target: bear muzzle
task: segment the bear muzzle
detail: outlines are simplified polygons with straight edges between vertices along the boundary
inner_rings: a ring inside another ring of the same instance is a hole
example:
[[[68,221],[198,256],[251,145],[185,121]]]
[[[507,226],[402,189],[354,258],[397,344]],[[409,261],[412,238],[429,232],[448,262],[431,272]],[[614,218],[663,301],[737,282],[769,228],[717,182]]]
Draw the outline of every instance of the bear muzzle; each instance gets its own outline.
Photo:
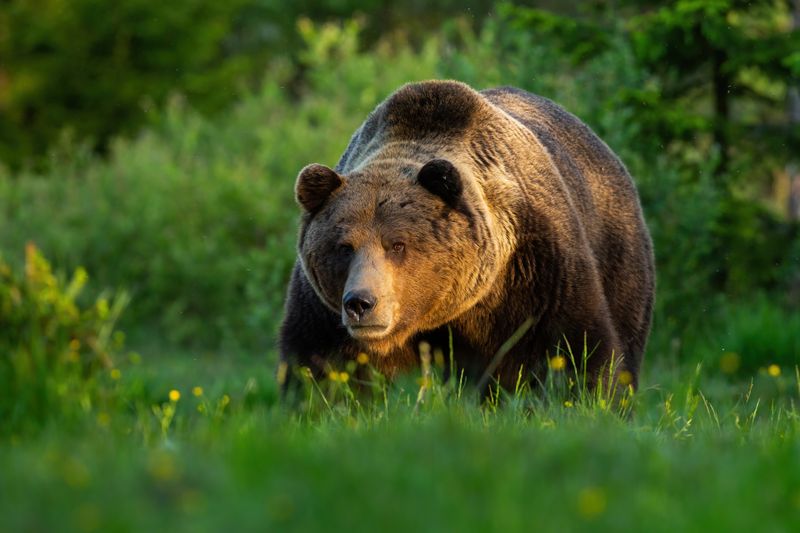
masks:
[[[351,320],[357,323],[369,318],[372,309],[374,309],[377,303],[377,298],[371,294],[363,291],[350,291],[343,297],[343,308],[347,317]]]
[[[388,324],[380,323],[380,317],[376,312],[378,301],[377,297],[367,291],[359,290],[355,291],[348,291],[344,296],[342,302],[342,320],[352,338],[367,340],[371,338],[379,338],[389,329]]]

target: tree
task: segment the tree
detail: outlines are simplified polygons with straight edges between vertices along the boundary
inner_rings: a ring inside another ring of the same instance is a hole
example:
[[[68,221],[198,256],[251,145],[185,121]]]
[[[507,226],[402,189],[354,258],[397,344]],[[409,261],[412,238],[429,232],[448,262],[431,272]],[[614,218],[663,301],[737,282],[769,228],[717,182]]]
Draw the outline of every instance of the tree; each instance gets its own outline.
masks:
[[[787,165],[786,170],[789,181],[789,190],[788,209],[790,218],[794,220],[800,220],[800,159],[800,154],[793,152]],[[795,69],[793,78],[790,80],[787,92],[788,125],[796,132],[800,126],[800,76]],[[792,14],[792,31],[796,32],[800,31],[800,0],[794,0]],[[800,54],[800,50],[794,53],[795,61]]]
[[[796,128],[784,121],[783,104],[787,86],[800,70],[800,57],[796,54],[800,46],[800,32],[791,28],[787,1],[780,0],[679,0],[666,4],[644,0],[625,2],[639,10],[629,24],[631,37],[639,61],[658,78],[657,90],[644,91],[636,96],[648,104],[645,114],[653,132],[667,144],[677,140],[715,149],[718,157],[714,172],[722,189],[729,185],[729,177],[739,171],[731,166],[737,158],[752,165],[772,158],[786,160],[798,140]],[[711,144],[707,144],[705,134],[710,135]]]
[[[214,109],[229,101],[242,66],[225,50],[225,41],[233,24],[239,1],[217,2],[210,0],[159,3],[146,0],[124,0],[109,3],[102,0],[11,0],[0,5],[0,90],[0,160],[13,166],[34,161],[67,130],[78,140],[90,138],[101,148],[112,134],[133,131],[144,119],[143,106],[149,102],[158,106],[174,88],[186,93],[200,109]]]

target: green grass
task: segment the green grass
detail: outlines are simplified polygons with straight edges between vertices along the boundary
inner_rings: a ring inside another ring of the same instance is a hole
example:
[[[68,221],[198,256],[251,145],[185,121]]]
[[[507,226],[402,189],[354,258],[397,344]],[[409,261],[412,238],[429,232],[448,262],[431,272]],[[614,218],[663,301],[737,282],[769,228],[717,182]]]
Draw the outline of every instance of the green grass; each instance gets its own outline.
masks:
[[[300,531],[528,531],[533,530],[788,531],[800,525],[800,418],[795,406],[799,379],[786,367],[780,376],[756,375],[751,381],[734,382],[687,367],[650,364],[630,419],[623,419],[596,404],[549,402],[530,394],[505,399],[502,406],[476,403],[468,390],[435,382],[418,406],[418,385],[412,376],[393,385],[375,402],[347,394],[349,383],[322,382],[312,400],[292,411],[278,404],[271,357],[151,353],[120,365],[120,379],[107,378],[111,394],[67,423],[57,418],[38,430],[9,437],[0,443],[0,513],[8,531],[71,530],[121,531],[134,530],[215,531],[222,529]],[[181,393],[177,402],[169,399],[171,389]]]

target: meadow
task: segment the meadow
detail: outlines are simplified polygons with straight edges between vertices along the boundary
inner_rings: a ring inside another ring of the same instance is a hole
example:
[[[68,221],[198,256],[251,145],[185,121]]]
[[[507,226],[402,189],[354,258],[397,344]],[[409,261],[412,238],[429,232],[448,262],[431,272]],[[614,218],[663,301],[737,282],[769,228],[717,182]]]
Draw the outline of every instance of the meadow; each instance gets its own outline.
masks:
[[[650,137],[639,107],[622,97],[653,82],[626,40],[609,36],[602,50],[575,64],[560,47],[501,21],[476,31],[455,20],[442,35],[415,44],[395,35],[364,45],[362,21],[322,24],[300,19],[300,65],[275,57],[257,88],[244,90],[222,113],[203,114],[178,92],[134,134],[115,136],[102,156],[77,139],[50,150],[45,168],[0,169],[0,531],[256,530],[299,531],[528,531],[532,530],[791,531],[800,528],[800,312],[796,304],[800,243],[796,225],[778,215],[758,184],[737,177],[722,189],[713,148],[692,140],[667,146]],[[468,384],[441,380],[438,367],[387,384],[379,375],[356,387],[352,368],[333,369],[326,380],[308,383],[292,408],[279,402],[274,341],[294,252],[298,210],[292,198],[296,172],[310,161],[334,165],[351,134],[373,106],[406,81],[454,77],[480,88],[513,84],[552,98],[586,121],[621,156],[636,180],[656,248],[658,279],[656,315],[638,392],[623,406],[600,397],[563,395],[557,366],[539,390],[502,391],[482,403]],[[732,175],[755,162],[743,155]]]
[[[213,531],[234,527],[240,530],[466,531],[595,530],[709,531],[792,531],[800,524],[800,418],[789,397],[797,394],[798,380],[795,374],[756,375],[751,388],[701,379],[690,369],[649,366],[643,389],[637,394],[632,421],[594,404],[538,403],[520,395],[501,406],[481,405],[442,384],[432,385],[418,408],[416,380],[397,385],[373,403],[349,401],[347,383],[323,383],[313,402],[300,412],[290,413],[275,404],[274,379],[264,360],[161,355],[121,367],[121,376],[110,385],[114,399],[111,405],[98,404],[72,422],[51,421],[32,435],[6,439],[0,455],[3,523],[5,531],[89,530],[106,531],[148,530]]]

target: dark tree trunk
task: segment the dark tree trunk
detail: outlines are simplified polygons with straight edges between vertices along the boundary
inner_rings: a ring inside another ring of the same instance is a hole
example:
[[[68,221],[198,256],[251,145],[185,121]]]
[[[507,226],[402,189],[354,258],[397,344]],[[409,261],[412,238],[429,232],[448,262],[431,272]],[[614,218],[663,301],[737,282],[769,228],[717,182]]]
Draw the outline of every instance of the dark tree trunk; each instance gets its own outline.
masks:
[[[788,215],[791,220],[800,220],[800,161],[798,161],[798,155],[795,151],[790,151],[790,158],[786,167],[786,172],[789,182]],[[800,127],[800,80],[796,79],[791,80],[787,91],[788,123],[791,139],[797,139],[794,130]],[[800,27],[800,0],[793,0],[792,4],[793,18],[792,30],[797,31]]]
[[[715,169],[714,173],[719,183],[722,175],[728,170],[729,163],[727,130],[730,113],[730,103],[729,98],[731,81],[729,75],[724,72],[724,65],[727,60],[727,54],[724,50],[718,49],[713,51],[712,72],[712,78],[714,98],[714,120],[713,125],[714,141],[719,151],[719,162]]]

